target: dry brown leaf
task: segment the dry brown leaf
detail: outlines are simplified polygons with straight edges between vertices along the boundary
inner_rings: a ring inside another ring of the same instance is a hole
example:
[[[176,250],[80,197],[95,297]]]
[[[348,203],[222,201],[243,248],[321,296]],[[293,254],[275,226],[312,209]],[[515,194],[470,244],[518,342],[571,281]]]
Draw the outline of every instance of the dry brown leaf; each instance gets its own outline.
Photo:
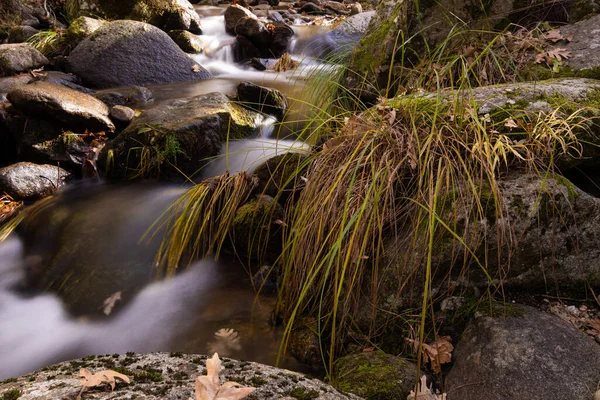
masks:
[[[441,373],[441,364],[443,364],[451,362],[451,353],[454,348],[450,341],[450,336],[444,336],[438,338],[433,344],[427,344],[423,343],[422,348],[422,356],[424,362],[430,362],[432,370],[436,373]],[[405,341],[413,345],[414,351],[417,352],[419,347],[419,341],[407,338]]]
[[[512,119],[508,119],[504,125],[504,126],[508,128],[518,128],[518,124]]]
[[[112,391],[114,389],[116,384],[116,380],[120,380],[126,383],[130,383],[130,379],[125,375],[112,370],[105,370],[92,374],[87,368],[81,368],[79,374],[81,379],[82,386],[80,391],[76,398],[77,400],[81,400],[81,393],[88,388],[99,386],[106,384],[110,385]]]
[[[572,57],[572,52],[571,52],[564,48],[556,48],[549,51],[547,52],[548,56],[552,59],[556,59],[560,61],[564,59],[568,59],[568,58]]]
[[[560,32],[560,31],[555,29],[547,32],[543,35],[544,39],[545,39],[554,43],[564,39],[564,38]]]
[[[195,396],[196,400],[236,400],[243,399],[256,389],[252,387],[243,387],[237,383],[233,382],[227,382],[220,386],[219,374],[221,367],[221,362],[217,353],[211,358],[206,361],[207,375],[198,377],[195,382]]]
[[[420,379],[417,389],[416,394],[412,389],[406,400],[446,400],[446,393],[435,393],[427,386],[426,377],[424,374]]]

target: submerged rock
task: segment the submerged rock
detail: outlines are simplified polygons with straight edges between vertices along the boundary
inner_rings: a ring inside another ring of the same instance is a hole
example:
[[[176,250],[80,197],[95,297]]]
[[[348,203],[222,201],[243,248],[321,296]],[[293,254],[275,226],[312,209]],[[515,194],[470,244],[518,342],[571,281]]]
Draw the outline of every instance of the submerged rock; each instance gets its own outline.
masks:
[[[82,79],[84,83],[93,87],[103,88],[121,86],[158,84],[174,82],[203,80],[211,77],[210,73],[196,63],[184,53],[166,33],[153,26],[144,23],[132,21],[114,21],[104,25],[83,41],[75,48],[69,57],[69,61],[72,71]]]
[[[27,43],[21,43],[17,44],[6,44],[0,45],[0,76],[6,76],[15,74],[20,72],[39,68],[48,64],[48,59],[37,50]]]
[[[120,400],[137,398],[146,400],[194,398],[194,383],[197,376],[206,375],[206,361],[208,357],[204,355],[173,353],[157,353],[141,354],[127,353],[127,355],[112,356],[108,355],[91,356],[83,359],[57,364],[12,380],[7,380],[0,384],[0,393],[5,393],[10,390],[21,391],[20,400],[45,400],[69,398],[76,398],[81,388],[81,382],[78,375],[79,368],[87,368],[93,373],[103,370],[119,368],[133,381],[128,386],[119,382],[113,392],[103,391],[99,389],[85,391],[84,399],[97,399],[106,398],[109,392],[111,399]],[[221,384],[228,381],[234,381],[244,386],[257,388],[247,399],[266,400],[296,399],[327,400],[361,400],[356,396],[343,394],[321,381],[308,378],[302,374],[261,364],[222,357],[222,369],[219,374]]]
[[[471,400],[488,399],[492,400],[517,399],[547,400],[552,399],[587,400],[592,398],[600,378],[600,346],[573,326],[557,317],[528,307],[513,309],[515,315],[505,317],[479,317],[474,319],[464,333],[453,354],[454,365],[446,380],[448,399]]]
[[[209,158],[217,155],[223,143],[227,140],[244,138],[256,131],[261,118],[259,114],[248,110],[230,101],[223,93],[210,93],[190,98],[177,99],[164,102],[144,112],[138,117],[104,149],[100,157],[99,165],[106,170],[109,177],[118,178],[137,176],[159,176],[166,179],[183,178],[182,173],[189,177],[194,176],[199,171]]]
[[[70,173],[59,167],[51,165],[40,165],[27,162],[21,162],[0,169],[0,193],[6,193],[16,200],[35,200],[41,198],[50,194],[65,184],[66,181],[71,177]]]
[[[413,388],[417,378],[417,369],[416,365],[404,359],[387,354],[381,351],[373,351],[347,355],[336,360],[334,368],[335,373],[333,377],[334,386],[339,390],[346,393],[353,393],[367,399],[389,400],[406,399]]]
[[[109,108],[102,102],[91,96],[63,86],[47,82],[37,82],[17,87],[8,94],[8,99],[13,105],[24,113],[35,114],[62,122],[69,128],[78,129],[82,131],[87,130],[92,132],[103,131],[113,131],[115,127],[109,118]]]

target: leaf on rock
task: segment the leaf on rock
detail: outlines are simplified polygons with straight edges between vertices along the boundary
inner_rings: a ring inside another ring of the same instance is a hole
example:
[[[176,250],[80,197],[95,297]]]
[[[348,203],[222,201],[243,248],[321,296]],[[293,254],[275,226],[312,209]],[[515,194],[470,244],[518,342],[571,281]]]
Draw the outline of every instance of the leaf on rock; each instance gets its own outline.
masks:
[[[560,30],[555,29],[547,32],[543,35],[545,39],[554,43],[564,39],[564,38],[560,32]]]
[[[256,389],[252,387],[243,387],[237,383],[233,382],[227,382],[220,386],[219,374],[221,367],[221,360],[216,352],[211,359],[206,360],[207,375],[198,377],[195,382],[195,396],[196,400],[238,400],[246,397]]]
[[[571,52],[564,48],[556,48],[549,51],[548,52],[548,56],[552,59],[556,59],[560,61],[572,57],[572,52]]]
[[[117,379],[122,381],[126,383],[130,383],[130,379],[125,375],[112,370],[105,370],[92,374],[87,368],[82,368],[79,373],[83,387],[86,388],[94,387],[102,385],[107,384],[111,386],[111,390],[114,390]]]

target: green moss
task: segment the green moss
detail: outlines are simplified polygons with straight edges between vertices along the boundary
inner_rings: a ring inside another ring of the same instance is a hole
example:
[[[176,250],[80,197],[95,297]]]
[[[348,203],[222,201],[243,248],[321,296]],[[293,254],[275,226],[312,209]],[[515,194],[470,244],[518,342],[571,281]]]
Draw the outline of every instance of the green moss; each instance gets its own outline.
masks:
[[[143,370],[142,372],[133,374],[134,381],[138,383],[151,382],[161,382],[165,379],[164,378],[160,373],[154,370]]]
[[[598,2],[589,0],[577,0],[569,4],[569,19],[571,23],[579,21],[597,14],[598,6]]]
[[[370,400],[394,400],[407,398],[415,378],[415,366],[402,359],[379,351],[354,354],[338,359],[334,366],[333,386],[342,391],[352,393]]]
[[[319,397],[319,392],[315,391],[316,390],[310,389],[311,390],[301,387],[297,387],[284,393],[284,395],[300,400],[309,400],[314,399]]]
[[[22,393],[20,390],[16,389],[10,389],[12,390],[5,391],[2,396],[1,399],[2,400],[15,400],[21,397]]]
[[[6,379],[0,382],[0,384],[4,384],[14,382],[18,381],[17,380],[17,378],[9,378],[7,379]]]
[[[250,379],[250,381],[254,387],[259,387],[264,385],[268,383],[265,379],[259,376],[256,375]]]
[[[567,188],[568,193],[568,197],[571,202],[575,201],[579,196],[579,192],[577,192],[576,187],[572,182],[563,176],[561,175],[555,175],[555,179],[558,183],[566,188]]]

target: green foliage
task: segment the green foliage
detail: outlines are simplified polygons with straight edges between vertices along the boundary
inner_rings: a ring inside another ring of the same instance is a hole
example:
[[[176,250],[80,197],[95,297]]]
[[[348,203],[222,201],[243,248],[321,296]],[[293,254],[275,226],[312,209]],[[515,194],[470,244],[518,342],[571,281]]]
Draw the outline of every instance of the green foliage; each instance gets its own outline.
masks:
[[[34,35],[28,39],[28,43],[30,44],[44,55],[49,56],[58,51],[62,50],[66,43],[66,37],[62,29],[53,30],[51,28],[50,30],[42,31]]]
[[[15,400],[22,396],[22,392],[18,389],[10,389],[12,390],[5,391],[3,394],[1,399],[4,400]]]

